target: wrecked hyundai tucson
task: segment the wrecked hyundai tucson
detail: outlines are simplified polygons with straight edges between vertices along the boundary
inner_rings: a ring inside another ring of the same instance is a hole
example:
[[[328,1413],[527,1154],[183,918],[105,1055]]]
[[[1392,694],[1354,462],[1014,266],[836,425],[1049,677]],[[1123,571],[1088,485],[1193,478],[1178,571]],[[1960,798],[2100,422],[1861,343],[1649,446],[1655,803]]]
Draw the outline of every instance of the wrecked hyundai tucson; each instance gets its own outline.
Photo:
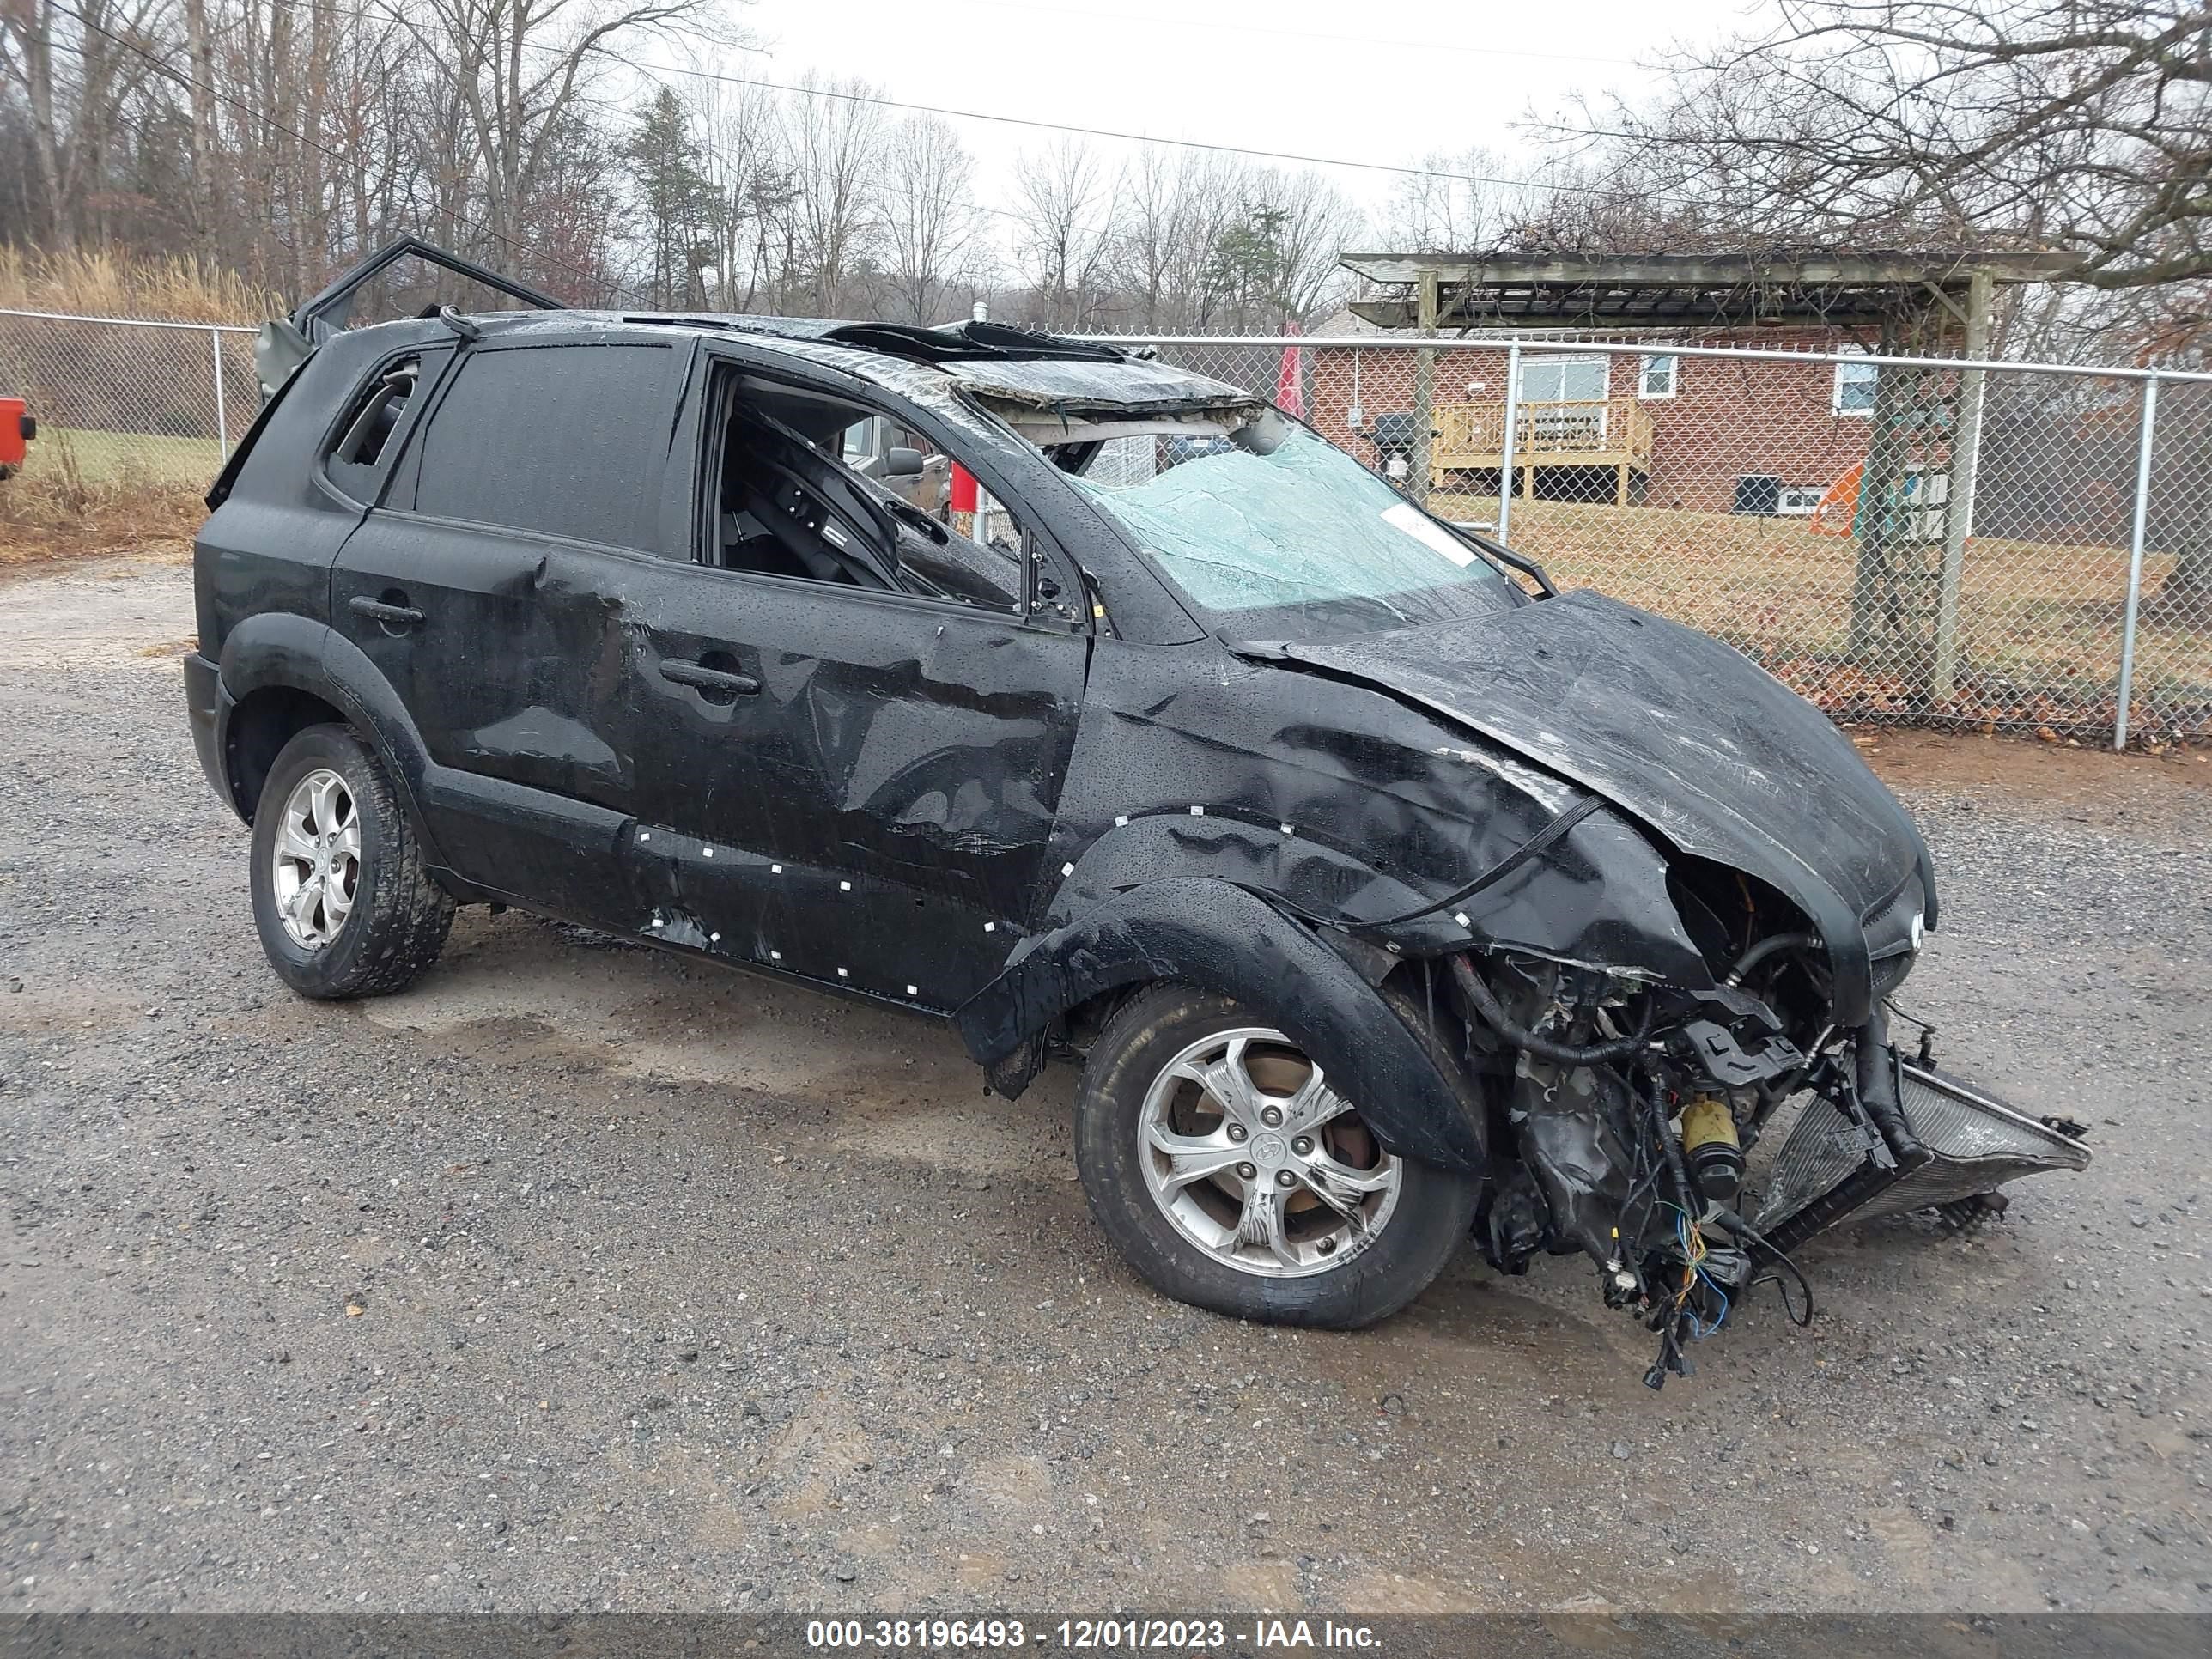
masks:
[[[1468,1236],[1508,1273],[1544,1253],[1587,1255],[1602,1298],[1650,1325],[1656,1387],[1761,1278],[1802,1283],[1793,1249],[1844,1216],[1978,1203],[2009,1177],[2086,1161],[2078,1140],[1893,1048],[1884,1015],[1939,913],[1930,858],[1911,820],[1826,720],[1727,645],[1590,592],[1559,592],[1528,560],[1426,511],[1307,428],[1237,388],[1121,350],[980,323],[933,330],[744,318],[453,313],[361,329],[293,330],[261,422],[216,484],[196,555],[199,650],[185,663],[191,726],[209,779],[252,830],[252,908],[270,962],[297,992],[331,999],[398,991],[434,962],[459,903],[514,906],[950,1022],[999,1095],[1014,1097],[1054,1058],[1079,1058],[1077,1161],[1097,1220],[1137,1271],[1169,1296],[1255,1320],[1358,1327],[1407,1304]]]

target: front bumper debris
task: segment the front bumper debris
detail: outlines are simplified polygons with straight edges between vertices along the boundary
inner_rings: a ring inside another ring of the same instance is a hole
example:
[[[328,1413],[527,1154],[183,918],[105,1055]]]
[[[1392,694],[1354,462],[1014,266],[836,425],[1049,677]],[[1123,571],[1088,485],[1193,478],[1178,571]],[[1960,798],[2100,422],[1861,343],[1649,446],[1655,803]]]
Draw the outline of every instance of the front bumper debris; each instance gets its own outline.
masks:
[[[1939,1071],[1905,1062],[1889,1049],[1898,1103],[1916,1146],[1899,1146],[1871,1117],[1856,1120],[1829,1097],[1812,1096],[1787,1130],[1770,1174],[1753,1225],[1771,1249],[1784,1252],[1834,1224],[1931,1208],[1992,1192],[2006,1182],[2050,1170],[2085,1169],[2091,1152],[2078,1137],[2025,1115],[1981,1088]]]

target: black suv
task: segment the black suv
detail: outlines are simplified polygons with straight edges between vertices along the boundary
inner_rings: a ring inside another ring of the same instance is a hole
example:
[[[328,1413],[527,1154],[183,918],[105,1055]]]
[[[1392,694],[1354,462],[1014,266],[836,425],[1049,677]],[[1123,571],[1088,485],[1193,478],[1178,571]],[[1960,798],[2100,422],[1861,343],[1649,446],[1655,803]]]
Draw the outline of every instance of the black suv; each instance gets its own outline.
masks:
[[[1249,1317],[1349,1326],[1380,1317],[1418,1294],[1468,1232],[1507,1272],[1543,1250],[1589,1252],[1608,1302],[1637,1309],[1659,1334],[1661,1379],[1767,1257],[1854,1206],[1951,1200],[2079,1150],[1896,1056],[1881,1013],[1936,916],[1929,858],[1911,820],[1825,719],[1726,645],[1584,591],[1560,595],[1528,561],[1430,516],[1372,472],[1243,390],[1118,350],[981,324],[937,330],[768,319],[453,312],[376,327],[281,329],[272,400],[215,488],[195,558],[199,647],[185,667],[195,741],[215,788],[252,828],[252,911],[270,963],[302,994],[337,998],[398,991],[434,962],[458,903],[508,904],[952,1022],[997,1091],[1016,1095],[1053,1054],[1085,1056],[1076,1148],[1097,1216],[1135,1267],[1169,1294]],[[1966,1093],[2014,1136],[1968,1169],[1924,1131]],[[1816,1157],[1784,1157],[1759,1206],[1742,1194],[1746,1148],[1791,1107]],[[901,489],[927,464],[951,471],[941,492]]]

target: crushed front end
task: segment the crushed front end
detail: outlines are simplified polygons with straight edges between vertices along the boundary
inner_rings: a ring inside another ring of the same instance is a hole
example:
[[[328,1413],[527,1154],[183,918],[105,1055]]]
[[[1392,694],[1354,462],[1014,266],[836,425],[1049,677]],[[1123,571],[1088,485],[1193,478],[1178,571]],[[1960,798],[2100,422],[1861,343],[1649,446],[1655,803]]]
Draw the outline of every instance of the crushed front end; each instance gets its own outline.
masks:
[[[1598,1264],[1607,1299],[1641,1314],[1660,1340],[1651,1383],[1686,1368],[1683,1344],[1718,1329],[1752,1285],[1778,1276],[1799,1318],[1808,1316],[1796,1247],[1844,1217],[1944,1205],[1966,1218],[2005,1180],[2087,1162],[2080,1141],[1936,1070],[1925,1048],[1908,1066],[1890,1043],[1887,1013],[1938,920],[1932,859],[1911,817],[1828,718],[1720,641],[1582,589],[1462,623],[1383,631],[1278,652],[1299,672],[1370,687],[1436,719],[1454,738],[1432,751],[1462,763],[1465,799],[1487,805],[1480,844],[1448,878],[1421,871],[1419,891],[1455,880],[1446,897],[1350,925],[1415,964],[1459,1007],[1467,1066],[1489,1103],[1487,1191],[1476,1230],[1493,1263],[1516,1273],[1538,1252],[1584,1252]]]
[[[1491,1181],[1476,1231],[1487,1261],[1503,1273],[1522,1273],[1534,1254],[1583,1252],[1597,1265],[1605,1302],[1641,1317],[1658,1340],[1647,1386],[1691,1370],[1686,1345],[1719,1331],[1753,1285],[1778,1279],[1792,1319],[1810,1322],[1813,1289],[1792,1254],[1813,1235],[1843,1220],[1934,1207],[1960,1221],[2001,1204],[1999,1184],[2042,1170],[2083,1168],[2088,1155],[2074,1125],[2039,1122],[1934,1067],[1927,1041],[1910,1062],[1891,1043],[1883,1005],[1912,967],[1924,932],[1924,876],[1917,873],[1863,920],[1860,945],[1873,968],[1870,1012],[1849,1028],[1838,1024],[1834,951],[1781,895],[1747,876],[1684,860],[1669,878],[1674,907],[1714,969],[1709,983],[1671,983],[1636,968],[1585,965],[1505,947],[1457,951],[1442,961],[1461,1007],[1468,1065],[1497,1108]],[[1768,1136],[1780,1146],[1754,1185],[1748,1155]]]

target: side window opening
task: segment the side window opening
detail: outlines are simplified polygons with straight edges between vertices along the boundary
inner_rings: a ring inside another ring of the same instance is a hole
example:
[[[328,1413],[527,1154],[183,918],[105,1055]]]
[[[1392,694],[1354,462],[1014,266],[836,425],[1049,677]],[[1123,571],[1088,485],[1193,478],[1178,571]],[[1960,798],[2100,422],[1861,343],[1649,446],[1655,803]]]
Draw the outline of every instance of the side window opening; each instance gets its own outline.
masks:
[[[711,563],[752,574],[898,592],[1013,613],[1020,611],[1024,537],[1021,527],[1003,510],[988,514],[978,538],[975,513],[952,510],[951,459],[887,416],[832,396],[733,375],[728,377]]]
[[[420,385],[422,364],[420,356],[403,359],[386,366],[356,397],[355,404],[342,423],[326,460],[331,480],[359,500],[374,496],[381,468],[389,461],[393,437]]]

